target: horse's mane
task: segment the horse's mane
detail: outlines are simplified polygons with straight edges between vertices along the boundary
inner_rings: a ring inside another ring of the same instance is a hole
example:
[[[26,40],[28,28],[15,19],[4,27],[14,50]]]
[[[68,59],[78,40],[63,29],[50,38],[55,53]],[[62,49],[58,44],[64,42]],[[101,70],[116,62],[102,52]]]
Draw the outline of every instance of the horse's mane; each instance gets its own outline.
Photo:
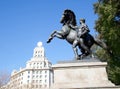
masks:
[[[71,25],[76,26],[76,17],[73,11],[68,9],[66,9],[65,11],[64,9],[64,14],[66,14],[70,17],[69,18],[67,22],[67,24],[73,24]]]

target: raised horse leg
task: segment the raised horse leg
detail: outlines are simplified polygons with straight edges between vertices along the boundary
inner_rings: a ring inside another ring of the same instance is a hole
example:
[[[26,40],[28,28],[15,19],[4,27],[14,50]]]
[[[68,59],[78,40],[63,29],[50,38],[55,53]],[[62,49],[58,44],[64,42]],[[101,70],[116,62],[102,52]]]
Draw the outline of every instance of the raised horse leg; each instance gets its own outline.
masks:
[[[50,43],[53,38],[56,37],[60,39],[64,39],[63,34],[63,32],[61,31],[54,31],[50,36],[47,41],[47,43]]]

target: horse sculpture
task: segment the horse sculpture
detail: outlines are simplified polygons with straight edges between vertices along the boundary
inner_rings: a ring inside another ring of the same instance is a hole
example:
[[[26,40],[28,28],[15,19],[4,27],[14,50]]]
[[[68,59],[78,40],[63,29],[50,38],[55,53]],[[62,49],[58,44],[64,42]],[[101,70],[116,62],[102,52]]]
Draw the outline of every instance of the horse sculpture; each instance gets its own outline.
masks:
[[[75,56],[75,57],[77,60],[81,59],[86,56],[90,54],[91,54],[90,48],[91,48],[93,44],[96,44],[103,48],[107,50],[107,47],[105,43],[97,39],[98,40],[94,39],[89,33],[89,39],[85,40],[84,43],[87,48],[83,47],[80,42],[79,40],[77,44],[78,45],[74,45],[74,42],[80,38],[77,37],[77,33],[74,29],[70,28],[69,24],[74,25],[72,26],[76,26],[76,18],[74,12],[70,10],[66,9],[67,10],[64,10],[60,23],[64,24],[63,25],[62,29],[59,31],[54,31],[50,36],[47,42],[48,43],[50,43],[53,38],[56,37],[60,39],[66,39],[66,41],[67,41],[72,45]],[[79,48],[82,54],[80,56],[78,53],[78,48]]]

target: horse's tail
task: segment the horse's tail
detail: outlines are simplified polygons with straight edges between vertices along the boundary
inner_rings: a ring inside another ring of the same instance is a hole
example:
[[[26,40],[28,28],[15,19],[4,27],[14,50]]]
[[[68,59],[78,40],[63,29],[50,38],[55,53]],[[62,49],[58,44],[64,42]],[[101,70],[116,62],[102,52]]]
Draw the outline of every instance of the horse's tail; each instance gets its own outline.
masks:
[[[113,56],[113,54],[109,47],[102,41],[99,39],[94,39],[95,44],[96,44],[105,50],[106,50],[107,53],[111,56]]]

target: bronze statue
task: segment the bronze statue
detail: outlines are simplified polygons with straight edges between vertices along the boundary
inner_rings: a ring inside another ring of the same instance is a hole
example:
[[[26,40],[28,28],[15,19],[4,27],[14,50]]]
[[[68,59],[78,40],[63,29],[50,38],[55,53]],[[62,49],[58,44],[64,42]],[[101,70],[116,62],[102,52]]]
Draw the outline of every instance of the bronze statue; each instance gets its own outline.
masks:
[[[76,23],[76,17],[73,11],[72,11],[68,9],[67,9],[63,11],[62,17],[60,23],[64,25],[63,26],[62,29],[58,31],[54,31],[50,36],[47,42],[48,43],[50,43],[53,38],[56,37],[62,39],[66,39],[66,41],[67,41],[72,45],[75,56],[76,59],[78,60],[84,58],[86,56],[91,54],[91,50],[90,49],[93,44],[96,44],[107,50],[107,47],[105,43],[97,39],[94,39],[92,35],[89,34],[89,29],[88,32],[86,34],[82,35],[82,33],[78,33],[75,29],[76,26],[77,28]],[[82,54],[80,55],[79,56],[77,47],[79,47],[79,50],[80,48]],[[81,23],[86,26],[84,22],[85,22],[84,18],[83,20],[79,20],[83,22]],[[81,28],[79,28],[83,30],[84,28],[83,29],[81,25]]]
[[[81,18],[83,19],[80,19],[80,26],[74,26],[71,24],[68,25],[73,29],[77,31],[77,36],[78,38],[75,42],[74,40],[73,46],[76,46],[80,40],[80,43],[83,48],[83,49],[87,50],[88,53],[91,54],[91,49],[90,51],[84,43],[85,41],[89,40],[90,36],[89,38],[89,33],[90,31],[88,27],[85,23],[85,19]]]

